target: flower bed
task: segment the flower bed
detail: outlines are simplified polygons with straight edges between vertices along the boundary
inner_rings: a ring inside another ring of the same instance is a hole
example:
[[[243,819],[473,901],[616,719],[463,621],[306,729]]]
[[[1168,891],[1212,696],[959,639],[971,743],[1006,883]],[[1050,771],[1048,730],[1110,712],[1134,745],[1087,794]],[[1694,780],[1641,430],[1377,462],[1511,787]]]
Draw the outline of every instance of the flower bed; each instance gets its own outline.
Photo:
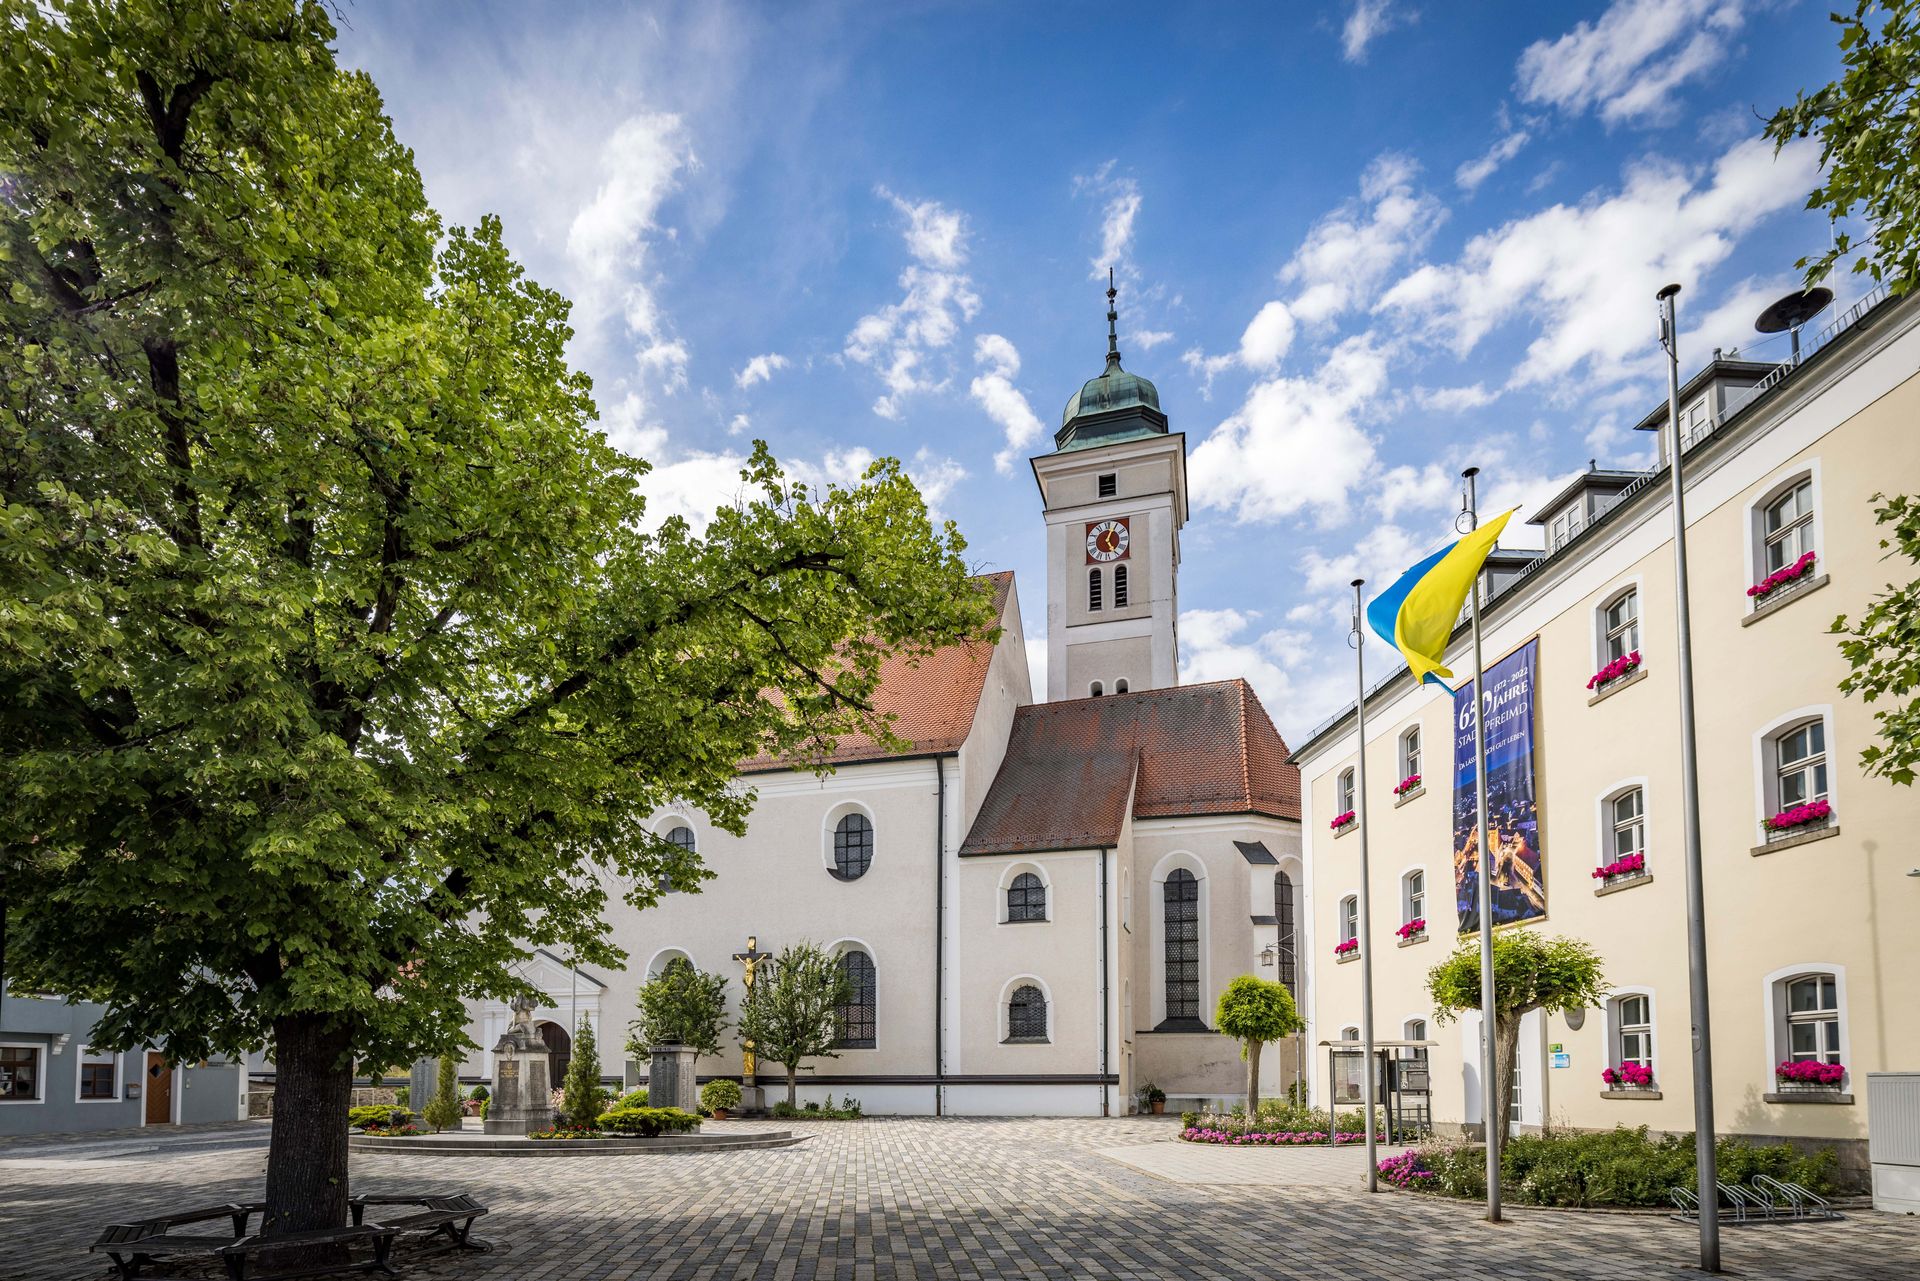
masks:
[[[1343,941],[1335,945],[1333,950],[1336,957],[1344,956],[1356,951],[1359,946],[1358,938]]]
[[[1766,578],[1747,589],[1747,594],[1750,598],[1763,599],[1781,586],[1803,577],[1812,567],[1816,558],[1816,552],[1808,551],[1792,564],[1770,574]]]
[[[533,1140],[571,1140],[600,1139],[611,1137],[597,1130],[568,1127],[555,1127],[545,1130],[530,1132],[527,1137]]]
[[[1838,1089],[1844,1078],[1846,1070],[1843,1064],[1822,1062],[1811,1060],[1784,1061],[1777,1065],[1775,1075],[1780,1082],[1801,1088]]]
[[[394,1126],[367,1126],[362,1129],[362,1133],[370,1137],[388,1138],[393,1137],[406,1137],[418,1135],[424,1132],[420,1128],[411,1123],[406,1123]]]
[[[1330,829],[1338,831],[1355,821],[1356,811],[1348,810],[1330,820]]]
[[[1830,802],[1819,800],[1810,803],[1791,807],[1764,820],[1763,825],[1769,832],[1779,832],[1821,824],[1830,818],[1832,812]]]
[[[1592,876],[1597,879],[1610,880],[1617,877],[1643,874],[1645,869],[1645,855],[1637,852],[1622,857],[1593,871]]]
[[[1590,690],[1630,673],[1641,666],[1642,660],[1640,652],[1635,650],[1606,664],[1588,680],[1586,687]]]
[[[1427,1168],[1421,1152],[1413,1151],[1380,1160],[1377,1167],[1381,1178],[1393,1186],[1404,1188],[1423,1188],[1431,1186],[1438,1176],[1433,1170]]]
[[[1395,796],[1401,796],[1421,786],[1422,777],[1419,773],[1414,773],[1401,780],[1392,790]]]
[[[1396,930],[1396,934],[1403,940],[1425,933],[1426,925],[1424,918],[1416,918],[1405,923]]]
[[[1610,1087],[1626,1089],[1651,1089],[1653,1084],[1653,1073],[1650,1066],[1630,1062],[1602,1070],[1603,1081]]]
[[[1238,1132],[1198,1126],[1183,1129],[1180,1138],[1189,1142],[1241,1146],[1292,1146],[1329,1145],[1330,1139],[1329,1132],[1322,1130],[1294,1131],[1256,1131]],[[1364,1133],[1355,1131],[1339,1131],[1331,1137],[1331,1143],[1341,1145],[1357,1143],[1364,1141]]]

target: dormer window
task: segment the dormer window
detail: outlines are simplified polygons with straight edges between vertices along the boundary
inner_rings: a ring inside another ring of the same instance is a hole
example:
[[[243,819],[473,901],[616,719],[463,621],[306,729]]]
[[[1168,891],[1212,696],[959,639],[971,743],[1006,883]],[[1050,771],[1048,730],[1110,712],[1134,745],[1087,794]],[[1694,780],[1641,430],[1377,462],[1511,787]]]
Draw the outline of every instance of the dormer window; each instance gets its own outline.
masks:
[[[1110,473],[1098,475],[1097,486],[1098,498],[1109,498],[1117,496],[1117,474]]]

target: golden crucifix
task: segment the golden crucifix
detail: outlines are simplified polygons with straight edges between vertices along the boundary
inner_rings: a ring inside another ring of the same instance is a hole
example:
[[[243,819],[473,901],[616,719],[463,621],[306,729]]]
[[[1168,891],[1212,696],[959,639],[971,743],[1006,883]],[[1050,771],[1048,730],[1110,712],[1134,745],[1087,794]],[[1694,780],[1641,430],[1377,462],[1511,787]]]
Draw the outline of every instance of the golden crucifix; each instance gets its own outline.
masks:
[[[758,966],[773,954],[757,949],[757,936],[749,936],[746,950],[733,955],[732,959],[742,964],[744,969],[743,982],[746,998],[750,1000]],[[755,1086],[756,1060],[753,1041],[742,1040],[744,1085],[748,1087]]]

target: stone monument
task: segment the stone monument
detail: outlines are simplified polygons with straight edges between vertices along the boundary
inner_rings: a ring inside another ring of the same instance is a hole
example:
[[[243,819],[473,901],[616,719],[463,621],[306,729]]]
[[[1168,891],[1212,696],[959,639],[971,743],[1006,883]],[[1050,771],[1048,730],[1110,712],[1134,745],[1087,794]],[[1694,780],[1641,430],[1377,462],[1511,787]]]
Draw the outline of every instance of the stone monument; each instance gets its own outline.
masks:
[[[488,1134],[526,1134],[552,1127],[554,1115],[551,1097],[550,1050],[532,1020],[533,1001],[517,996],[511,1003],[513,1021],[494,1047],[495,1064],[494,1077],[483,1130]]]
[[[675,1107],[693,1114],[698,1111],[698,1093],[695,1072],[696,1051],[691,1046],[672,1044],[650,1046],[650,1069],[648,1085],[648,1105],[652,1107]]]

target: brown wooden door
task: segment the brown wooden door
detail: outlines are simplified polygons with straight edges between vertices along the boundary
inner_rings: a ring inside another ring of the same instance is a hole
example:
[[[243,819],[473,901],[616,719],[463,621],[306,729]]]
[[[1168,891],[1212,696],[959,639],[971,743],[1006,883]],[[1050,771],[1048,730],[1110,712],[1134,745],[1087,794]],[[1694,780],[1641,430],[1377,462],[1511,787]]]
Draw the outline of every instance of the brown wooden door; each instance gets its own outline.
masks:
[[[171,1122],[172,1106],[173,1072],[164,1055],[150,1051],[146,1057],[146,1069],[144,1086],[145,1120],[147,1124],[166,1124]]]

